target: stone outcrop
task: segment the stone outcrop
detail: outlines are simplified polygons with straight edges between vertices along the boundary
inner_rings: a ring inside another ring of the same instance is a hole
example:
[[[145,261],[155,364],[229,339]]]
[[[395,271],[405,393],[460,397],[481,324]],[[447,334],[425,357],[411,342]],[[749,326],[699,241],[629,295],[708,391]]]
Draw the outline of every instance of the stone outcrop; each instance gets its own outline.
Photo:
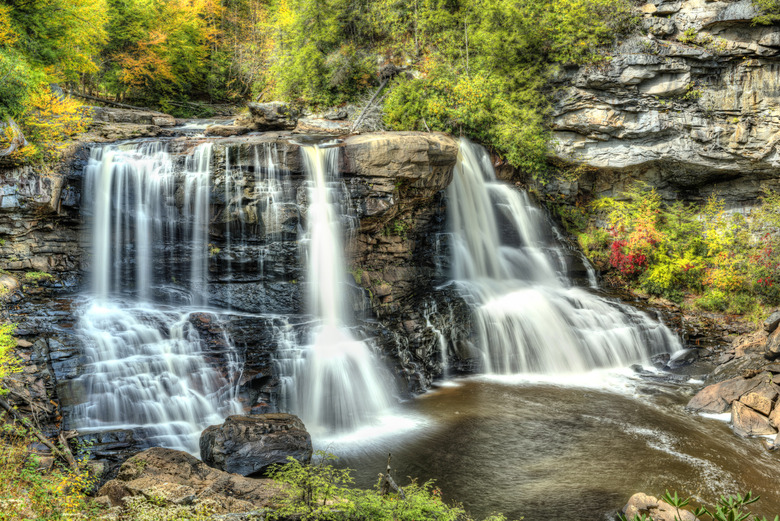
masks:
[[[264,507],[273,501],[280,493],[279,486],[269,479],[252,479],[211,468],[190,454],[172,449],[153,448],[133,456],[123,463],[116,478],[103,485],[98,492],[99,501],[111,506],[122,506],[126,498],[135,496],[160,497],[174,505],[189,505],[208,500],[217,514],[247,512]]]
[[[433,291],[446,281],[448,246],[444,226],[446,208],[442,192],[450,182],[458,150],[458,141],[441,133],[374,133],[348,137],[339,142],[344,200],[361,226],[354,228],[347,253],[354,284],[350,284],[349,300],[358,317],[356,334],[373,340],[371,345],[395,377],[401,393],[425,390],[447,362],[452,373],[472,367],[475,354],[468,340],[470,312],[453,287]],[[209,304],[235,312],[192,314],[188,320],[202,338],[204,355],[211,364],[227,368],[229,355],[243,361],[239,392],[247,413],[275,412],[281,382],[272,362],[282,333],[304,345],[308,322],[303,295],[307,276],[302,262],[298,230],[306,228],[306,182],[300,146],[301,137],[290,132],[265,133],[208,139],[214,143],[209,248]],[[86,399],[79,377],[84,368],[73,298],[85,289],[90,260],[89,234],[84,231],[83,170],[89,159],[89,147],[76,144],[68,153],[64,162],[51,170],[13,169],[0,171],[0,240],[0,267],[8,272],[0,282],[7,290],[7,318],[18,324],[19,350],[28,368],[15,378],[14,392],[7,398],[26,413],[36,412],[38,421],[49,434],[71,429],[71,410]],[[110,476],[129,454],[149,447],[131,431],[121,430],[79,436],[108,462]],[[183,136],[164,138],[177,169],[201,138]],[[189,290],[175,281],[187,279],[189,262],[177,262],[165,267],[172,295]],[[285,188],[284,197],[268,198],[268,164],[275,164],[275,176]],[[28,271],[48,272],[52,277],[33,282],[25,279]],[[181,209],[185,199],[179,189],[174,202]],[[105,123],[122,129],[136,123]]]
[[[706,387],[697,393],[689,402],[687,406],[690,409],[697,412],[714,413],[721,413],[729,411],[732,403],[737,400],[743,395],[747,394],[760,385],[761,381],[755,378],[747,379],[738,377],[715,384]]]
[[[289,456],[303,463],[309,463],[313,452],[311,438],[300,419],[290,414],[264,414],[249,416],[229,416],[223,424],[211,426],[204,430],[200,439],[201,457],[206,464],[217,469],[246,476],[255,476],[263,474],[271,465],[286,463]]]
[[[735,433],[744,437],[759,435],[766,435],[777,434],[777,430],[771,426],[768,417],[753,409],[741,401],[733,403],[731,422]]]
[[[269,102],[267,103],[250,103],[247,105],[248,109],[248,114],[241,116],[235,121],[235,125],[241,127],[248,127],[254,130],[261,131],[288,130],[292,130],[296,127],[299,115],[297,111],[288,104],[281,102]]]
[[[593,169],[567,189],[588,191],[598,195],[620,192],[631,180],[640,179],[656,187],[668,198],[704,198],[716,192],[733,204],[751,204],[762,189],[780,186],[780,117],[776,114],[780,105],[780,33],[775,26],[754,25],[752,19],[757,14],[750,0],[702,2],[695,0],[675,2],[649,2],[641,6],[643,35],[630,38],[613,50],[611,59],[593,66],[562,70],[557,80],[564,89],[555,105],[553,158],[564,163],[583,163]]]
[[[348,134],[351,129],[351,123],[343,118],[335,119],[318,118],[310,117],[306,117],[298,120],[295,130],[296,133],[305,134],[324,134],[341,135]],[[340,114],[334,114],[335,117]]]
[[[91,107],[91,114],[93,123],[113,123],[143,125],[149,125],[161,127],[173,127],[177,122],[173,116],[163,113],[152,111],[122,109],[120,108],[98,107]]]
[[[656,498],[642,493],[635,493],[629,500],[622,510],[626,518],[630,520],[638,518],[637,516],[647,516],[654,521],[698,521],[698,518],[692,513],[684,508],[678,509],[662,500]]]
[[[780,394],[780,364],[764,364],[761,370],[748,373],[749,377],[738,377],[707,386],[696,394],[686,406],[693,411],[711,413],[722,413],[731,411],[731,422],[735,433],[744,437],[777,434],[779,426],[777,422],[780,417],[780,403],[777,398]]]

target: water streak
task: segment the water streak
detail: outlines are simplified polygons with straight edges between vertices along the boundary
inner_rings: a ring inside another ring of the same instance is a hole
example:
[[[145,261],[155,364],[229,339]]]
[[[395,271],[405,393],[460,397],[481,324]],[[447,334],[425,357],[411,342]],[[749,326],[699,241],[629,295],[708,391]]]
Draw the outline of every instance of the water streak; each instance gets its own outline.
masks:
[[[220,422],[225,414],[237,411],[233,385],[204,361],[203,344],[189,310],[184,312],[162,302],[163,287],[181,277],[177,285],[190,288],[190,303],[205,304],[208,287],[208,251],[209,197],[212,148],[210,143],[200,145],[185,159],[183,172],[162,141],[96,148],[85,171],[86,196],[91,202],[88,218],[91,225],[93,294],[81,313],[79,327],[84,335],[86,363],[77,384],[83,389],[85,401],[74,408],[73,421],[82,432],[132,428],[141,431],[148,443],[196,452],[199,433],[207,425]],[[177,208],[175,194],[178,186],[183,186],[183,205]],[[229,373],[236,369],[236,360],[228,359],[226,365]],[[178,260],[190,256],[188,264]]]
[[[284,392],[289,409],[299,414],[309,429],[319,434],[349,431],[373,421],[389,406],[388,383],[366,342],[355,338],[348,326],[351,316],[347,302],[346,280],[342,220],[346,212],[340,205],[342,185],[338,179],[338,147],[302,147],[308,179],[307,235],[302,241],[307,259],[308,283],[308,311],[318,319],[318,324],[310,330],[310,344],[300,349],[293,345],[283,356],[287,360],[283,367],[294,370],[292,377],[284,380],[295,389],[287,388]]]
[[[453,276],[473,310],[476,342],[482,351],[485,372],[500,374],[525,373],[578,373],[601,367],[618,367],[642,360],[656,352],[672,352],[679,348],[679,342],[667,328],[631,307],[598,297],[585,290],[572,286],[566,274],[561,247],[551,236],[549,223],[527,194],[497,181],[488,154],[481,148],[463,139],[453,181],[448,190],[448,208],[453,244]]]

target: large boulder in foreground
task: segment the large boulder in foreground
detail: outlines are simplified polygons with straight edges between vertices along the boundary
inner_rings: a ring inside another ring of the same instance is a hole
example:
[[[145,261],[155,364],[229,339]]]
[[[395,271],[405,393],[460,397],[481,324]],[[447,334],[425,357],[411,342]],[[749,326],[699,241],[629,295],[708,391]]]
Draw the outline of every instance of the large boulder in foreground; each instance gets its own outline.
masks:
[[[269,505],[281,492],[278,484],[266,479],[253,479],[224,472],[210,467],[188,453],[166,448],[152,448],[137,454],[123,463],[116,479],[110,480],[100,488],[98,495],[102,502],[116,507],[124,504],[125,498],[134,496],[161,497],[172,504],[187,505],[207,500],[211,501],[216,513],[231,513],[246,512]]]
[[[312,455],[312,445],[310,436],[301,420],[294,415],[278,413],[247,416],[229,416],[223,424],[211,426],[204,430],[200,439],[201,457],[205,463],[217,469],[246,476],[259,475],[265,472],[270,465],[286,463],[288,455],[303,463],[308,463]]]
[[[623,509],[623,513],[627,519],[632,520],[639,515],[649,516],[653,521],[698,521],[698,518],[689,511],[684,509],[677,509],[673,506],[657,498],[642,493],[638,493],[633,495]]]

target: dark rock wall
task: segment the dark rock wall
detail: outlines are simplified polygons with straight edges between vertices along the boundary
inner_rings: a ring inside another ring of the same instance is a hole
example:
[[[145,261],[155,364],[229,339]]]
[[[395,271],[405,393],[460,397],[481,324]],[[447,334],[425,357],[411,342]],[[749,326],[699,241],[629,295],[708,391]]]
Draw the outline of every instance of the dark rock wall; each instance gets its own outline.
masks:
[[[346,248],[352,283],[350,295],[358,333],[369,339],[396,378],[400,394],[423,391],[445,371],[469,371],[475,364],[469,344],[469,311],[452,287],[439,288],[446,283],[445,189],[450,182],[459,147],[456,140],[441,134],[389,133],[352,136],[340,142],[340,166],[346,201],[360,225],[350,232]],[[306,275],[299,238],[306,225],[306,190],[300,143],[307,140],[282,131],[214,140],[209,241],[209,303],[226,311],[191,315],[190,322],[199,330],[208,359],[230,377],[229,363],[241,363],[239,394],[248,412],[274,412],[278,398],[279,378],[273,357],[282,338],[305,344],[308,318],[305,307]],[[15,377],[10,401],[35,417],[48,433],[70,428],[67,418],[72,405],[85,401],[79,386],[72,383],[84,366],[74,310],[89,283],[90,237],[86,226],[89,210],[82,194],[83,172],[89,153],[88,146],[75,148],[66,162],[51,171],[27,168],[0,173],[3,190],[0,202],[0,267],[11,274],[5,309],[7,318],[18,324],[19,352],[26,363],[24,373]],[[99,453],[121,461],[116,454],[144,447],[129,431],[83,438]],[[157,269],[169,295],[186,293],[187,258],[174,255]],[[277,175],[286,187],[284,197],[272,203],[257,188],[258,179],[267,179],[267,155],[272,153]],[[178,165],[202,139],[181,137],[169,139],[169,149]],[[29,270],[51,273],[55,278],[34,282],[24,277]],[[175,204],[182,207],[185,195],[178,189]]]

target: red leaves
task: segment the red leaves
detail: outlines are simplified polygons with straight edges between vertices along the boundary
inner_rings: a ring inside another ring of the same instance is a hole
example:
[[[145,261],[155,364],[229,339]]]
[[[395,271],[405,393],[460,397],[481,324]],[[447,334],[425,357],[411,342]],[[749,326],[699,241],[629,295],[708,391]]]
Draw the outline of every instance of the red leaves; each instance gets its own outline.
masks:
[[[614,240],[611,246],[610,261],[611,266],[619,270],[622,275],[627,276],[634,276],[643,272],[647,267],[647,255],[637,252],[631,252],[627,253],[624,251],[627,245],[627,241],[623,240]]]

